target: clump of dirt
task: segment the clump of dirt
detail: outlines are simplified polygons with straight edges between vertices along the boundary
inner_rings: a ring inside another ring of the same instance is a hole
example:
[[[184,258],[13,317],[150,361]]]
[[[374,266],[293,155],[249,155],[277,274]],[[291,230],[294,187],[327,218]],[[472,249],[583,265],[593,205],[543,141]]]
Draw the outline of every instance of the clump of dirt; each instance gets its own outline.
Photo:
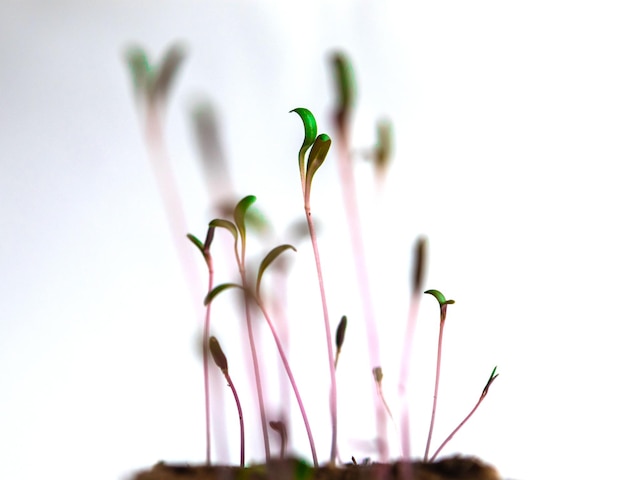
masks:
[[[292,458],[281,460],[273,460],[266,464],[254,465],[248,467],[171,464],[160,462],[149,470],[137,474],[133,480],[288,480],[502,480],[496,469],[477,458],[464,456],[452,456],[433,462],[424,462],[420,461],[410,462],[351,464],[339,466],[330,466],[312,467],[302,460]]]

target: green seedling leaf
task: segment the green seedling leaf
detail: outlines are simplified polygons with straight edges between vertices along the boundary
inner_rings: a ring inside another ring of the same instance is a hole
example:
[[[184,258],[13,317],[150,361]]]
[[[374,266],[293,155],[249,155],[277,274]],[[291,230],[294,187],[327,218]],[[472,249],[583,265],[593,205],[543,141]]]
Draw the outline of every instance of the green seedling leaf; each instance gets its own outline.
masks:
[[[341,349],[344,342],[347,325],[347,316],[342,316],[337,328],[336,333],[336,347],[338,351]]]
[[[450,304],[454,304],[456,302],[453,300],[446,300],[443,294],[437,290],[428,290],[424,292],[424,293],[432,295],[435,297],[440,305],[441,306]]]
[[[211,336],[209,340],[209,349],[211,353],[212,357],[216,364],[224,373],[228,373],[228,364],[227,359],[221,348],[219,343],[215,336]]]
[[[487,383],[485,386],[481,395],[481,398],[487,395],[489,389],[491,385],[499,375],[499,373],[496,373],[497,366],[496,365],[491,373],[491,374]]]
[[[173,83],[173,79],[178,72],[181,64],[185,56],[185,48],[180,44],[173,44],[166,52],[155,74],[152,87],[152,93],[156,99],[163,100],[167,97]]]
[[[235,207],[233,215],[236,226],[240,233],[243,242],[245,242],[246,231],[245,222],[245,218],[246,212],[251,205],[256,201],[256,196],[250,195],[241,199]]]
[[[352,109],[355,102],[356,94],[356,86],[353,69],[350,61],[346,54],[342,52],[336,52],[332,57],[333,71],[337,95],[337,112],[345,114],[348,110]]]
[[[314,142],[317,136],[317,125],[316,120],[313,114],[309,110],[305,108],[300,107],[294,109],[290,111],[290,113],[294,112],[299,115],[304,125],[304,134],[305,134],[301,150],[303,149],[306,151]]]
[[[237,227],[233,223],[228,220],[222,219],[214,219],[209,223],[209,227],[217,227],[224,228],[230,232],[234,239],[237,243],[238,236]]]
[[[241,285],[233,283],[225,283],[217,286],[212,289],[206,296],[204,302],[205,307],[214,300],[216,296],[225,290],[232,288],[239,288],[243,290],[243,288]]]
[[[135,95],[144,94],[147,92],[148,86],[151,81],[152,69],[145,50],[138,46],[132,46],[127,49],[125,55],[127,64],[130,70],[135,90]]]
[[[263,273],[276,258],[285,251],[289,249],[293,250],[294,252],[297,251],[292,245],[287,244],[283,244],[272,249],[265,257],[262,261],[259,266],[257,277],[256,288],[257,296],[259,296],[260,286]]]
[[[415,295],[422,291],[425,274],[427,257],[427,240],[425,236],[420,236],[415,244],[412,283],[412,289],[413,295]]]
[[[310,194],[313,176],[323,163],[328,153],[332,142],[330,138],[327,134],[320,134],[316,139],[310,151],[306,169],[306,188],[307,194]]]
[[[204,258],[204,246],[202,242],[196,237],[193,235],[188,233],[186,236],[200,251]]]

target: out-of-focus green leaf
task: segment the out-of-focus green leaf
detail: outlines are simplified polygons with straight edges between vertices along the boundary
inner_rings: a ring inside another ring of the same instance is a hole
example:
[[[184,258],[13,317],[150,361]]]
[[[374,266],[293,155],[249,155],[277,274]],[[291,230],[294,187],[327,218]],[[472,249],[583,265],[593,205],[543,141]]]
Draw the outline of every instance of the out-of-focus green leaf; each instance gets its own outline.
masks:
[[[236,288],[243,289],[240,284],[230,283],[225,283],[219,285],[215,287],[209,292],[205,298],[204,303],[205,306],[212,302],[215,298],[218,295],[225,290],[232,288]]]
[[[246,212],[251,205],[256,201],[256,197],[252,195],[248,195],[238,202],[238,203],[235,207],[233,215],[235,224],[239,231],[242,238],[242,242],[246,243],[245,242],[246,232],[245,222],[245,218]]]
[[[335,81],[335,86],[337,94],[337,104],[336,108],[337,112],[346,112],[353,108],[356,96],[356,84],[352,65],[347,55],[342,52],[336,52],[332,55],[333,73]]]
[[[276,247],[271,250],[264,258],[259,266],[257,277],[256,288],[257,297],[259,294],[261,281],[263,273],[276,258],[285,251],[289,249],[296,251],[295,247],[291,245],[287,244],[283,244]]]
[[[217,227],[224,228],[229,231],[232,235],[236,244],[238,237],[237,227],[231,221],[223,219],[214,219],[209,223],[209,227]]]
[[[138,46],[134,46],[127,48],[125,55],[128,66],[130,70],[136,95],[146,94],[148,90],[152,73],[152,69],[145,50]]]
[[[161,100],[165,100],[171,89],[175,75],[178,73],[181,64],[185,56],[185,48],[180,44],[172,44],[165,53],[157,71],[156,71],[152,87],[152,93],[154,97]]]

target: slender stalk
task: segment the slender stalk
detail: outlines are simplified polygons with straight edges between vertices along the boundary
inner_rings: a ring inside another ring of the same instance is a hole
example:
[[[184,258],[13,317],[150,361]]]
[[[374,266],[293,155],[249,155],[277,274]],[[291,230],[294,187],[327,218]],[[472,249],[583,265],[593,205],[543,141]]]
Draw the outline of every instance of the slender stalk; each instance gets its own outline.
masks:
[[[253,296],[269,327],[275,342],[285,370],[290,382],[300,410],[309,441],[312,455],[313,462],[315,467],[319,467],[314,440],[308,419],[296,382],[286,355],[275,327],[262,301],[258,296]]]
[[[305,197],[305,212],[313,249],[315,260],[324,319],[327,344],[327,352],[330,371],[331,386],[330,391],[330,402],[331,424],[331,445],[330,464],[334,465],[336,460],[337,452],[337,431],[338,427],[337,416],[337,391],[335,365],[332,344],[330,323],[320,258],[315,227],[312,218],[308,198]]]
[[[367,335],[371,370],[380,367],[380,360],[378,336],[369,282],[369,277],[365,260],[366,258],[359,215],[359,210],[356,198],[356,190],[351,157],[349,150],[349,139],[347,121],[343,121],[338,126],[338,136],[339,166],[344,206],[351,242],[358,286],[363,307],[363,311]],[[388,448],[386,436],[386,429],[385,412],[374,390],[374,405],[376,413],[377,436],[380,458],[384,463],[388,458]]]
[[[431,461],[434,461],[437,456],[440,452],[445,446],[454,436],[460,429],[469,419],[473,415],[487,395],[491,385],[499,375],[496,372],[497,367],[495,367],[492,372],[489,379],[480,396],[478,401],[470,412],[452,432],[444,441],[436,451],[431,458]]]
[[[407,393],[407,387],[411,362],[412,347],[423,287],[426,267],[426,237],[419,237],[414,252],[414,257],[412,277],[412,289],[405,334],[400,366],[400,372],[398,386],[398,391],[401,403],[401,444],[403,460],[409,461],[411,456],[410,433],[410,421],[408,400]]]
[[[211,307],[211,303],[207,303],[206,309],[203,336],[203,344],[206,346],[203,349],[203,363],[204,383],[205,405],[206,442],[206,452],[207,464],[211,465],[211,435],[210,394],[208,361],[209,353],[206,347],[209,337],[210,329]],[[213,289],[214,279],[213,261],[210,252],[207,252],[206,257],[209,272],[208,289],[208,293]]]
[[[239,399],[236,389],[232,380],[227,371],[224,374],[230,388],[231,388],[237,407],[240,423],[240,466],[244,468],[245,458],[245,440],[244,425],[241,405]]]
[[[427,442],[424,457],[425,462],[429,461],[429,457],[428,457],[435,419],[437,405],[440,371],[443,333],[447,308],[447,304],[440,305],[440,325],[438,343],[437,361],[436,370],[435,385],[433,399],[432,413]]]
[[[248,296],[244,294],[244,304],[247,330],[252,360],[257,393],[257,399],[259,407],[266,460],[268,463],[270,459],[269,437],[266,411],[264,401],[263,390],[256,346],[254,338],[251,315]],[[245,257],[245,243],[242,239],[241,256],[238,260],[240,274],[244,288],[247,284],[245,269],[244,265]]]
[[[244,468],[245,456],[245,445],[244,424],[241,406],[236,389],[228,371],[228,364],[227,359],[221,348],[217,339],[213,336],[209,338],[209,343],[208,347],[215,362],[221,370],[227,381],[228,386],[231,388],[236,404],[239,416],[240,430],[240,466]]]
[[[198,286],[201,284],[197,270],[193,266],[192,254],[181,232],[187,232],[186,221],[182,200],[175,181],[174,175],[164,139],[162,123],[161,105],[156,102],[148,102],[145,106],[144,119],[145,139],[153,171],[165,211],[170,233],[178,254],[189,289],[193,299],[202,298],[203,293]]]

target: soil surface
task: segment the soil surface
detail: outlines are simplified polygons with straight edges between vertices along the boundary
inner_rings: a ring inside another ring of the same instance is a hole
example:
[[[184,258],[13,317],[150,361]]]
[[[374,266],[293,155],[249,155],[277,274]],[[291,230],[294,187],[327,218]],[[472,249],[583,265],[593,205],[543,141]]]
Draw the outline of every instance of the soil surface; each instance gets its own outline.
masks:
[[[180,464],[176,465],[160,462],[151,469],[137,474],[133,480],[301,480],[498,480],[502,480],[495,468],[474,457],[453,456],[433,462],[400,462],[384,464],[377,463],[365,464],[348,464],[340,466],[323,466],[315,468],[298,459],[272,460],[269,464],[255,465],[243,468],[231,466],[209,466],[205,465],[195,466]]]

